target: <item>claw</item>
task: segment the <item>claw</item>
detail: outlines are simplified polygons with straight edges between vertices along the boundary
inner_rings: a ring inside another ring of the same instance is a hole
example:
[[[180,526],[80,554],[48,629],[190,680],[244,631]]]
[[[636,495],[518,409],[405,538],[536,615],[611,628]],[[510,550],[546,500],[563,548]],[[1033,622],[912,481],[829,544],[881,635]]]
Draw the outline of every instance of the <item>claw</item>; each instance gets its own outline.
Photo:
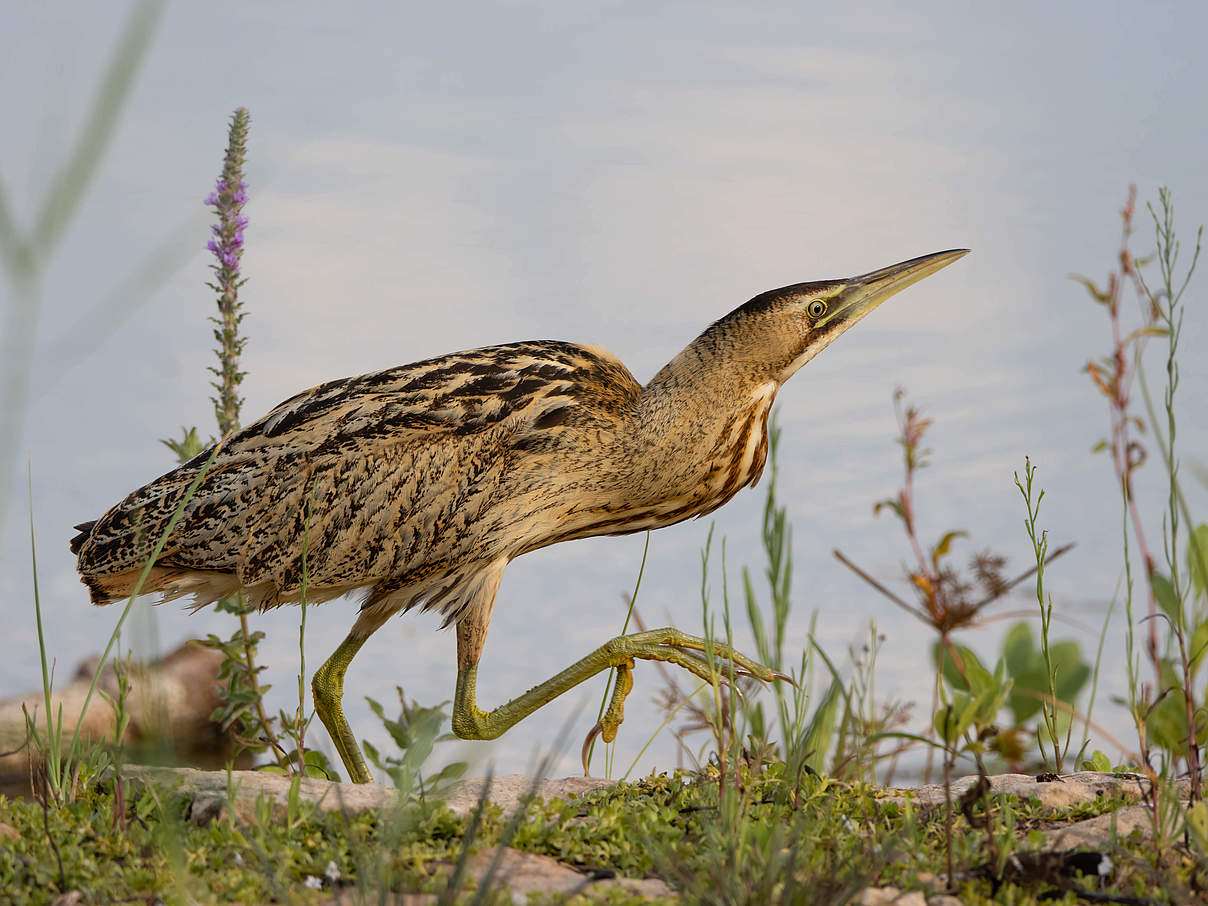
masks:
[[[585,778],[590,776],[589,766],[588,762],[590,751],[595,739],[603,730],[603,724],[598,720],[595,725],[591,728],[584,741],[581,752],[581,759]]]

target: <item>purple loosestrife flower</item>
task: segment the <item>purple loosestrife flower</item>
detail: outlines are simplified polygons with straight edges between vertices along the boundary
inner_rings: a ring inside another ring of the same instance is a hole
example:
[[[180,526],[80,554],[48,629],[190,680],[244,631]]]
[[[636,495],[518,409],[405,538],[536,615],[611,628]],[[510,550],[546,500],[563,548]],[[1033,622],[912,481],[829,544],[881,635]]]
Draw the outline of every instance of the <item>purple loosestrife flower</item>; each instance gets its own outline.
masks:
[[[241,275],[241,261],[245,243],[244,236],[249,220],[241,211],[248,199],[247,188],[243,175],[249,115],[245,108],[238,108],[231,119],[228,144],[223,170],[212,192],[204,199],[204,204],[214,209],[219,221],[211,227],[212,236],[206,246],[218,263],[209,265],[215,276],[215,282],[208,284],[218,295],[219,316],[210,318],[217,325],[213,335],[219,344],[216,351],[220,365],[209,369],[218,379],[211,384],[219,393],[213,400],[220,434],[225,435],[239,428],[239,412],[242,402],[236,388],[246,374],[238,369],[238,360],[246,340],[240,337],[238,328],[243,317],[239,291],[246,281]]]

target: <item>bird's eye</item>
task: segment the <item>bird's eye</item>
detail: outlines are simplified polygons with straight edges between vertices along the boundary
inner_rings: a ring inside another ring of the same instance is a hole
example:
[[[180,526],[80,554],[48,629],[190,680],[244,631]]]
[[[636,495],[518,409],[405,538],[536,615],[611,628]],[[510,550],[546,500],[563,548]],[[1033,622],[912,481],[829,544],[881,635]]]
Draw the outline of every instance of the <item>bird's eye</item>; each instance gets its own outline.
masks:
[[[820,299],[816,299],[809,304],[807,310],[810,317],[816,319],[821,317],[827,310],[827,305],[825,301]]]

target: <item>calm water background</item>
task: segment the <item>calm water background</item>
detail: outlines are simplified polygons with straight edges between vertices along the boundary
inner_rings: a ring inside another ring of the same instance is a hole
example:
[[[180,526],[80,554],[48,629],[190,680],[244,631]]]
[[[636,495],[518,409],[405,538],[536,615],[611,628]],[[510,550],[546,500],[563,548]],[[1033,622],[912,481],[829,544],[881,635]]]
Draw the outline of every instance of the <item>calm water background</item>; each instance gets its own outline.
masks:
[[[850,275],[941,248],[972,247],[974,254],[889,303],[795,378],[780,395],[782,497],[794,516],[795,646],[817,609],[822,642],[840,660],[874,620],[886,637],[876,687],[884,697],[928,702],[928,634],[832,559],[836,546],[895,588],[908,550],[895,522],[870,510],[901,481],[890,394],[901,384],[932,418],[933,467],[919,476],[919,525],[926,541],[953,527],[972,532],[961,557],[990,546],[1024,569],[1030,554],[1012,474],[1030,454],[1048,491],[1042,520],[1054,539],[1080,545],[1049,572],[1050,591],[1089,653],[1120,576],[1119,508],[1107,459],[1089,452],[1106,427],[1106,410],[1080,368],[1108,346],[1106,317],[1066,275],[1103,276],[1117,246],[1119,210],[1131,180],[1149,200],[1164,183],[1174,188],[1185,238],[1208,214],[1203,99],[1208,11],[1201,3],[1070,5],[1026,2],[992,10],[939,2],[915,11],[875,2],[836,12],[818,4],[564,4],[532,2],[459,10],[436,4],[364,5],[333,19],[329,4],[178,5],[169,9],[97,183],[48,271],[35,355],[34,394],[19,457],[31,463],[41,588],[60,677],[103,644],[118,611],[90,608],[66,547],[71,530],[173,464],[158,439],[211,421],[203,199],[218,172],[230,110],[251,109],[245,423],[303,387],[456,349],[539,336],[597,343],[616,351],[643,382],[710,322],[761,290],[798,281]],[[0,177],[17,216],[27,222],[75,134],[121,20],[106,5],[49,3],[10,9],[0,41]],[[514,562],[503,582],[481,671],[480,702],[494,705],[555,673],[618,631],[644,543],[636,536],[562,544]],[[356,731],[381,744],[362,695],[392,703],[396,684],[426,704],[453,696],[455,639],[427,615],[392,620],[363,649],[348,674],[346,706]],[[34,688],[38,675],[22,475],[15,476],[0,549],[0,695]],[[710,525],[699,520],[654,534],[639,603],[647,622],[699,630],[700,550]],[[496,742],[463,749],[507,772],[523,770],[569,725],[573,749],[594,718],[602,680],[563,697]],[[68,330],[160,240],[193,217],[197,252],[157,291],[133,294],[123,315],[81,336]],[[1188,299],[1179,442],[1188,460],[1206,459],[1204,274]],[[127,637],[141,652],[230,627],[216,615],[170,606],[138,619]],[[273,707],[290,707],[297,669],[296,608],[262,617]],[[716,513],[716,537],[725,537],[732,589],[742,563],[759,568],[760,490]],[[640,664],[617,759],[627,766],[657,723],[655,669]],[[310,612],[307,669],[324,660],[352,622],[354,604],[340,600]],[[1105,663],[1104,692],[1123,690],[1122,619],[1114,619]],[[1151,540],[1161,543],[1159,469],[1147,465]],[[641,758],[640,772],[676,762],[666,733]],[[964,637],[989,656],[1003,624]],[[1123,733],[1122,714],[1101,695],[1096,717]],[[1201,520],[1208,511],[1203,489],[1188,482]],[[1153,246],[1144,216],[1137,251]],[[1023,594],[1003,609],[1034,607]],[[575,770],[573,751],[555,769]]]

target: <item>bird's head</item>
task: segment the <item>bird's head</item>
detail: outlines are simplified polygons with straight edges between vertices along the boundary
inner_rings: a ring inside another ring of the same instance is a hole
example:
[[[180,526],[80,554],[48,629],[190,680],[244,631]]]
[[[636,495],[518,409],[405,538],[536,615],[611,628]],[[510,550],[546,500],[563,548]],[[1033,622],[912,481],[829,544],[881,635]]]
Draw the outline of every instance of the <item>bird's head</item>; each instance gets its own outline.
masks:
[[[738,331],[746,335],[745,350],[752,362],[771,372],[765,376],[781,384],[841,334],[859,321],[889,297],[969,253],[966,248],[929,254],[852,278],[795,284],[759,294],[713,326]]]

